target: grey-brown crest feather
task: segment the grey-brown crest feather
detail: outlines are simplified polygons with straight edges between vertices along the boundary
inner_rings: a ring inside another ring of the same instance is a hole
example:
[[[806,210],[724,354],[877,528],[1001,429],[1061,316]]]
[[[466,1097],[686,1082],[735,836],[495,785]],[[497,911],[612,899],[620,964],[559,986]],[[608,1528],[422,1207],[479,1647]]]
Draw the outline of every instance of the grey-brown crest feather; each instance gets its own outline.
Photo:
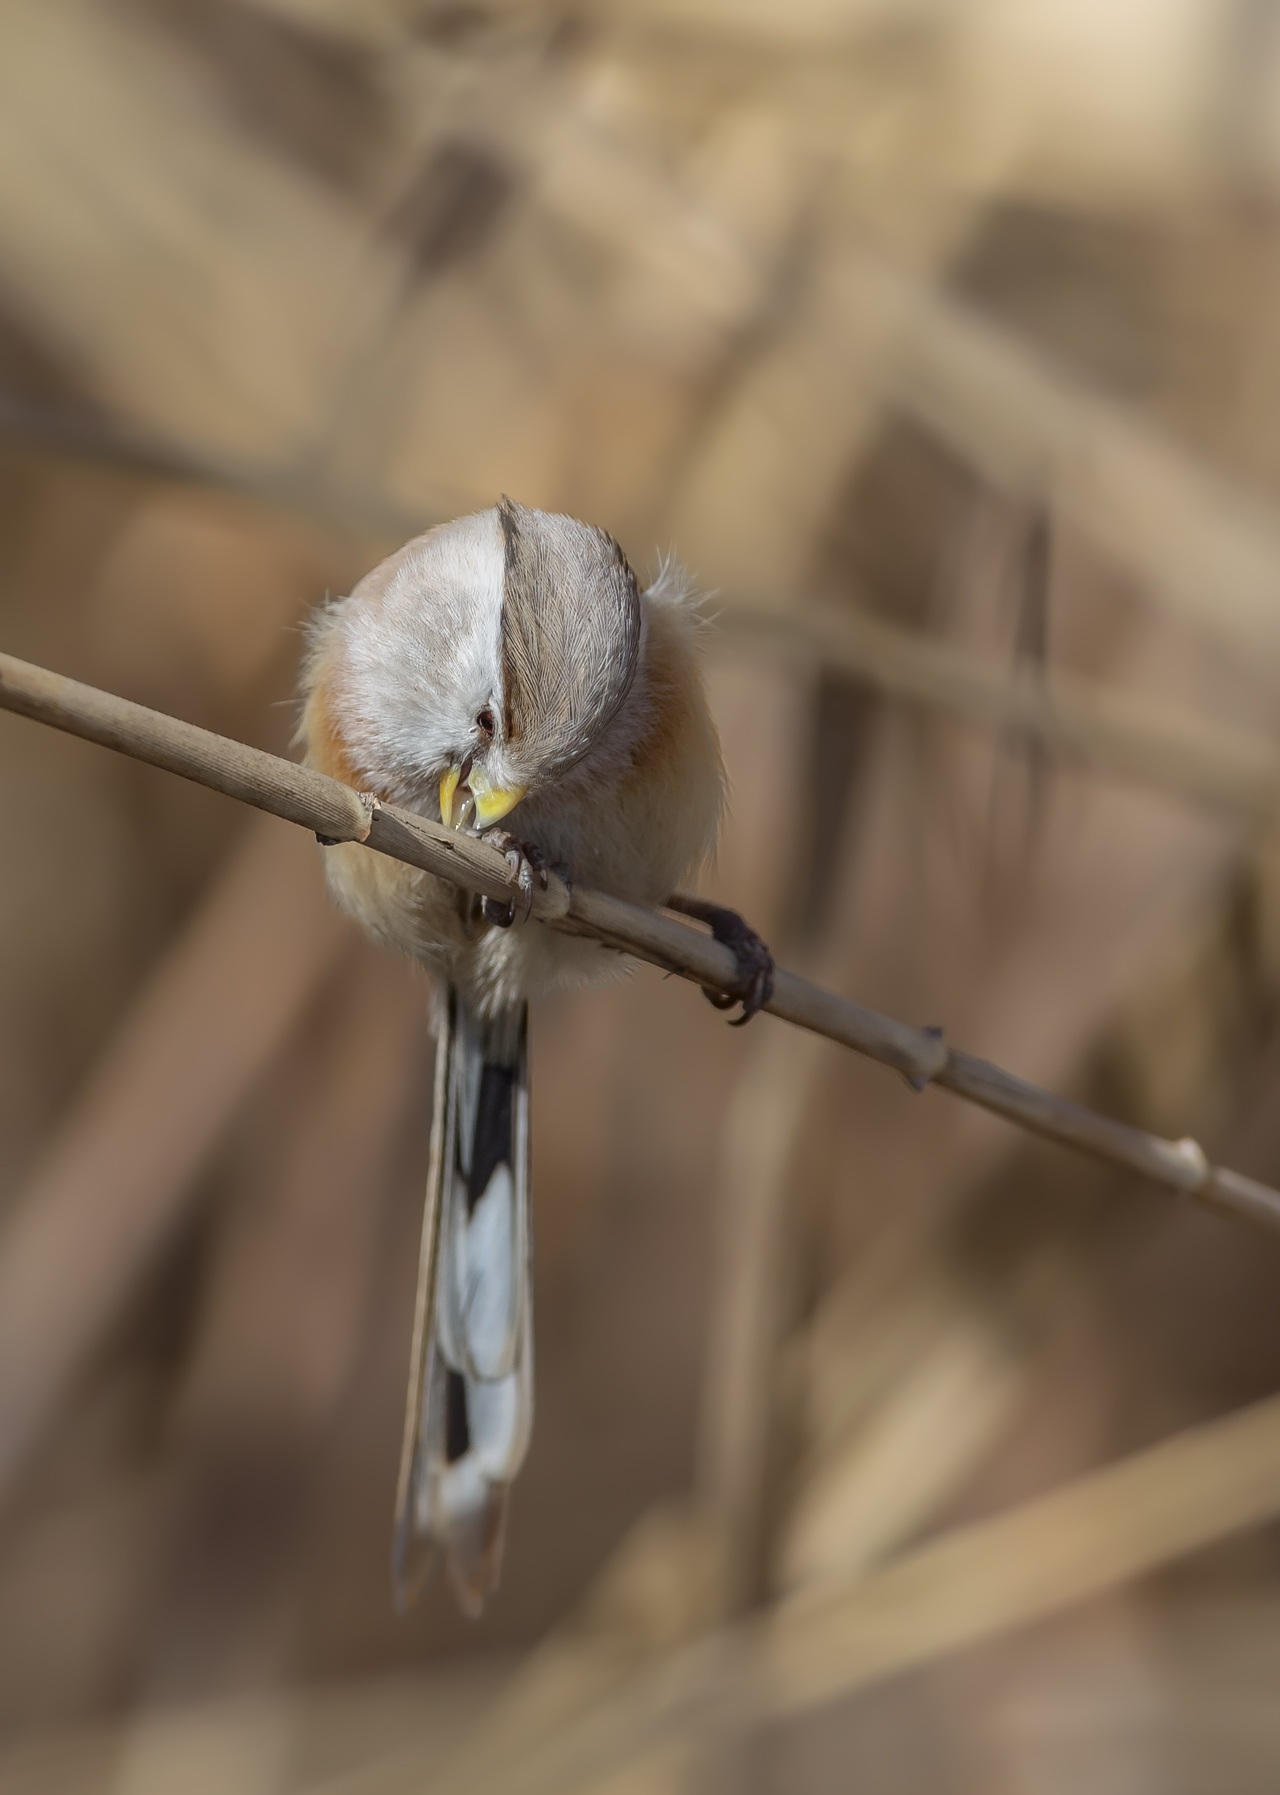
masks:
[[[504,541],[504,597],[502,619],[502,655],[507,737],[535,748],[544,766],[563,770],[583,756],[621,706],[636,672],[642,613],[636,579],[617,542],[605,532],[572,519],[525,508],[504,496],[497,507]]]

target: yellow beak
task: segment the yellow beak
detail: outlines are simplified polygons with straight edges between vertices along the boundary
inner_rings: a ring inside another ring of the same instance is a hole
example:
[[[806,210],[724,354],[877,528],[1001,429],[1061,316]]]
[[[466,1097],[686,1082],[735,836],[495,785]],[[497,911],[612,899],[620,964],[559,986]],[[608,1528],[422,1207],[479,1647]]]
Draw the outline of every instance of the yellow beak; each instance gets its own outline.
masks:
[[[482,827],[488,827],[507,815],[524,796],[526,788],[520,785],[501,787],[493,785],[483,764],[472,768],[469,778],[469,785],[475,808],[477,823]]]
[[[440,782],[440,808],[443,825],[447,828],[455,828],[459,819],[455,819],[454,804],[460,777],[460,767],[451,767],[443,776]]]
[[[525,786],[498,787],[492,784],[484,767],[478,764],[471,769],[467,784],[460,787],[460,768],[451,768],[442,778],[440,784],[440,805],[442,819],[446,827],[456,828],[460,826],[469,804],[473,805],[477,825],[482,828],[491,826],[509,813],[525,794]]]

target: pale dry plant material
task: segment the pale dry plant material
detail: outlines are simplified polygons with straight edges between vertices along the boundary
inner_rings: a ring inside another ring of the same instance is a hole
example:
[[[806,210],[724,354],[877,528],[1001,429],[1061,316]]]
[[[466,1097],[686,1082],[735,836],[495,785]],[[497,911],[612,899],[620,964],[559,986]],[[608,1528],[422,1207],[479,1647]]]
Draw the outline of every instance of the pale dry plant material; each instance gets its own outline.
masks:
[[[788,613],[735,603],[722,609],[718,619],[726,644],[782,656],[799,667],[822,666],[848,674],[889,697],[948,714],[981,729],[1015,732],[1043,746],[1056,761],[1089,767],[1149,789],[1168,793],[1254,821],[1280,818],[1280,750],[1264,735],[1163,706],[1057,669],[1046,669],[1036,681],[1015,678],[992,660],[929,633],[888,623],[868,605],[811,605]]]
[[[357,793],[332,778],[11,657],[0,654],[0,706],[130,754],[309,828],[420,868],[464,890],[510,901],[520,888],[502,853],[394,805],[365,806]],[[940,1035],[881,1014],[779,967],[766,1011],[898,1070],[918,1087],[938,1084],[1022,1127],[1149,1178],[1160,1186],[1257,1225],[1280,1232],[1280,1193],[1240,1174],[1208,1164],[1196,1142],[1164,1140],[1062,1098],[948,1045]],[[551,872],[545,890],[534,889],[530,918],[562,933],[584,936],[699,985],[732,994],[739,970],[732,953],[706,933],[674,916],[619,900],[585,886],[568,887]]]
[[[826,1584],[813,1598],[784,1603],[758,1618],[661,1651],[599,1691],[585,1689],[591,1666],[579,1672],[586,1698],[569,1721],[546,1723],[526,1705],[502,1734],[490,1730],[464,1747],[435,1786],[437,1795],[501,1788],[505,1795],[552,1795],[552,1791],[600,1788],[638,1755],[681,1739],[732,1736],[768,1720],[796,1717],[887,1678],[1071,1607],[1233,1535],[1269,1522],[1280,1512],[1280,1400],[1274,1398],[1189,1429],[1011,1510],[943,1533],[861,1576]]]
[[[342,856],[363,868],[362,844],[379,852],[367,864],[428,872],[444,885],[493,897],[507,906],[525,895],[507,858],[491,845],[393,804],[382,804],[319,772],[300,767],[11,659],[0,656],[0,705],[167,767],[343,842]],[[937,1033],[907,1027],[778,969],[770,1011],[893,1066],[920,1088],[935,1081],[1026,1127],[1152,1177],[1161,1184],[1246,1219],[1280,1230],[1280,1194],[1231,1172],[1211,1167],[1194,1141],[1170,1142],[1101,1117],[949,1047]],[[560,934],[589,938],[620,969],[619,953],[643,958],[704,986],[731,995],[739,986],[739,967],[728,948],[673,917],[549,875],[528,892],[531,914]],[[523,1015],[516,1024],[481,1018],[484,1026],[505,1028],[504,1042],[481,1042],[482,1061],[506,1071],[517,1132],[522,1098]],[[528,1367],[527,1304],[507,1303],[501,1362],[475,1367],[520,1380]],[[460,1541],[478,1594],[490,1587],[501,1533],[476,1529]],[[506,1204],[513,1250],[501,1261],[518,1272],[507,1288],[523,1288],[523,1232],[517,1220],[528,1189],[514,1190]],[[527,1438],[528,1395],[517,1383],[504,1425],[512,1452]],[[445,1209],[443,1202],[427,1214],[424,1273],[432,1278]],[[437,1108],[440,1118],[463,1116],[475,1098],[467,1078],[445,1086],[457,1095]],[[483,1513],[500,1523],[506,1479],[492,1479]],[[419,1392],[425,1389],[426,1310],[418,1331]],[[416,1453],[426,1403],[417,1405],[411,1436]],[[435,1182],[442,1186],[446,1135],[437,1146]],[[441,1055],[442,1075],[453,1080],[449,1059]],[[526,934],[518,925],[506,935],[517,942]],[[526,937],[535,948],[543,931],[530,930]],[[506,1163],[524,1156],[517,1144]]]
[[[194,916],[147,980],[101,1064],[54,1134],[7,1213],[0,1234],[0,1490],[13,1478],[51,1412],[177,1226],[185,1205],[229,1120],[285,1041],[344,949],[340,922],[314,895],[314,872],[298,840],[260,821],[249,829]]]

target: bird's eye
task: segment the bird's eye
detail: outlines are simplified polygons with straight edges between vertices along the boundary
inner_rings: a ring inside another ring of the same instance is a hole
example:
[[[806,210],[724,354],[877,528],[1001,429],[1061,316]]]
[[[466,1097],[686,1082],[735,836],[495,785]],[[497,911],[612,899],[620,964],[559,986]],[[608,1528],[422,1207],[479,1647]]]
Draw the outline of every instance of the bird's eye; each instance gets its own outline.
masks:
[[[494,736],[495,722],[491,709],[485,708],[478,713],[475,720],[478,728],[485,737],[490,739]]]

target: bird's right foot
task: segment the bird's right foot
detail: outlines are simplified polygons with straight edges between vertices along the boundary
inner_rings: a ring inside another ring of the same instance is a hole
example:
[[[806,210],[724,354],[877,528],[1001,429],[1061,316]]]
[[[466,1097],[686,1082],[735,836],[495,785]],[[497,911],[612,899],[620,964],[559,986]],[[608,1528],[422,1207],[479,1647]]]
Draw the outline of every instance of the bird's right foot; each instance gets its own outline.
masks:
[[[541,850],[536,845],[522,841],[497,826],[483,832],[480,839],[502,852],[516,880],[519,893],[506,902],[486,896],[481,899],[481,913],[487,922],[501,928],[510,927],[517,915],[519,903],[523,899],[525,921],[531,916],[535,886],[544,891],[548,888],[547,863]]]

